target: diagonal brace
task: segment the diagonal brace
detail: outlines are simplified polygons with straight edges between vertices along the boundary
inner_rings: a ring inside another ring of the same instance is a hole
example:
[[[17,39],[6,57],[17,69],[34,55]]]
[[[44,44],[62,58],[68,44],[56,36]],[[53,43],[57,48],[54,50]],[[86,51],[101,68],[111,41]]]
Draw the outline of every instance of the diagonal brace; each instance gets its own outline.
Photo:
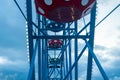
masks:
[[[104,79],[105,80],[109,80],[107,76],[100,63],[97,58],[90,45],[86,39],[85,38],[85,42],[88,48],[89,49],[92,56],[94,60],[97,65],[98,68],[102,75]]]

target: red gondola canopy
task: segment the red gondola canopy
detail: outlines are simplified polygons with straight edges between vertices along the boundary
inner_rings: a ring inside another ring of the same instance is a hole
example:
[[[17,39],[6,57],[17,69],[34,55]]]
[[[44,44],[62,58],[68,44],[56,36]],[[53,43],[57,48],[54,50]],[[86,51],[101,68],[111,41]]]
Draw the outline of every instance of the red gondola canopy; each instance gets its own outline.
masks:
[[[80,19],[82,17],[88,14],[91,10],[95,2],[95,0],[35,0],[36,8],[37,13],[38,13],[44,16],[49,19],[59,22],[69,22]]]

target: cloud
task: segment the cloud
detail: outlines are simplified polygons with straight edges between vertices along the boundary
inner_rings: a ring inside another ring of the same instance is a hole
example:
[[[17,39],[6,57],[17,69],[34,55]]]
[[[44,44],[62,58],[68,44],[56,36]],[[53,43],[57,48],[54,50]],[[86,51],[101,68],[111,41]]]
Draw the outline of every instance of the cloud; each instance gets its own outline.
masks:
[[[4,48],[0,47],[0,54],[1,52],[0,56],[3,57],[5,57],[11,60],[18,60],[16,59],[21,60],[26,60],[27,53],[25,52],[28,52],[23,50],[22,52],[20,49],[8,48],[6,48],[2,47]]]
[[[119,69],[120,71],[120,62],[119,64],[120,58],[119,59],[120,53],[119,55],[120,51],[120,50],[118,46],[116,45],[117,46],[106,47],[105,45],[101,45],[97,44],[95,46],[95,53],[98,59],[107,75],[109,79],[113,80],[117,78],[113,78],[116,76],[120,76],[119,73],[120,75]],[[86,51],[82,56],[79,61],[79,68],[80,66],[79,71],[79,78],[80,80],[84,80],[86,76],[87,62],[87,58]],[[92,80],[97,80],[95,79],[99,80],[103,80],[103,78],[98,68],[97,67],[97,66],[93,60],[93,67],[92,71],[93,69],[92,74]],[[79,43],[80,45],[82,44],[80,43]]]
[[[112,80],[120,80],[120,76],[116,76],[112,78],[109,79]]]
[[[0,72],[4,74],[5,75],[4,78],[6,78],[6,76],[10,75],[10,76],[16,73],[17,73],[18,76],[19,75],[21,74],[18,74],[19,73],[22,72],[20,73],[24,73],[24,75],[26,75],[28,71],[29,66],[28,68],[29,65],[27,57],[27,55],[24,51],[18,50],[16,50],[11,48],[7,49],[9,48],[3,49],[5,48],[0,48],[0,54],[1,52],[0,57]],[[10,79],[13,80],[15,79]],[[9,75],[8,73],[9,71]],[[16,80],[18,80],[17,78]],[[24,80],[23,78],[22,80]]]
[[[3,0],[2,2],[1,0],[1,4],[0,6],[3,6],[1,7],[0,8],[1,13],[0,16],[0,23],[1,21],[0,27],[1,25],[0,34],[0,38],[1,36],[0,41],[0,80],[26,80],[27,75],[28,71],[28,65],[30,64],[28,64],[26,48],[26,38],[25,29],[26,29],[25,25],[25,21],[20,12],[13,1],[14,0]],[[25,6],[23,3],[22,9],[24,7],[25,10]],[[25,1],[21,0],[18,2],[23,1],[23,2]]]
[[[26,80],[27,76],[28,70],[27,62],[26,61],[18,60],[16,59],[15,61],[10,59],[9,60],[9,56],[8,58],[6,57],[0,57],[0,79],[5,80]]]
[[[11,64],[13,63],[6,58],[2,57],[0,57],[0,63],[1,65],[6,64]]]
[[[119,38],[120,34],[119,36],[119,26],[120,28],[119,22],[119,18],[118,18],[120,15],[118,15],[118,14],[120,10],[120,9],[118,9],[112,13],[106,20],[102,22],[96,30],[95,43],[96,44],[95,47],[95,51],[96,55],[102,66],[108,76],[110,80],[119,80],[120,72],[119,73],[120,67],[119,69],[120,63],[119,63],[120,61],[120,57],[119,59],[120,55],[120,51],[119,42],[120,44]],[[97,18],[98,20],[102,18],[103,17],[108,13],[115,7],[119,4],[118,3],[117,1],[107,1],[107,4],[106,1],[102,0],[105,3],[103,4],[98,4],[98,14]],[[95,71],[96,76],[98,75],[100,78],[99,73],[98,71],[97,71]],[[96,70],[99,70],[97,68],[96,68]],[[105,5],[107,6],[104,6]]]
[[[120,72],[119,73],[120,67],[119,68],[120,64],[119,61],[120,63],[120,53],[119,55],[120,51],[120,47],[118,46],[118,42],[120,41],[116,42],[114,40],[114,43],[110,42],[108,43],[111,43],[110,47],[109,45],[104,45],[97,43],[95,43],[95,48],[94,46],[95,52],[95,53],[98,59],[107,75],[110,80],[119,80]],[[96,66],[95,62],[93,62],[93,69],[92,76],[92,80],[97,80],[95,79],[99,80],[103,80],[103,78],[98,68],[97,69],[97,64]],[[83,68],[82,66],[81,69],[86,70]],[[83,58],[83,62],[86,62],[84,60]],[[107,40],[103,41],[106,42],[106,41]],[[82,79],[82,78],[83,77],[79,78]],[[113,44],[115,45],[112,45]]]
[[[95,50],[101,50],[99,51],[103,50],[101,51],[108,49],[104,46],[95,44],[95,48],[94,46]]]
[[[119,62],[120,60],[120,53],[119,55],[120,51],[120,50],[118,46],[112,46],[109,48],[105,48],[103,47],[99,49],[98,47],[95,51],[96,55],[102,66],[107,75],[110,80],[117,80],[115,79],[119,80],[119,77],[116,78],[116,76],[120,76],[120,71],[119,73],[120,67],[119,68],[120,64]],[[101,77],[99,76],[100,74],[100,73],[97,67],[96,69],[94,65],[93,68],[94,72],[93,70],[94,76],[96,76]]]
[[[113,47],[111,48],[104,49],[100,51],[98,51],[96,50],[95,52],[98,58],[104,67],[109,68],[107,69],[114,68],[120,65],[120,64],[116,62],[120,61],[120,57],[119,59],[120,53],[119,55],[120,51],[119,48],[114,47],[116,48]],[[116,65],[116,63],[117,63],[117,64]]]
[[[10,71],[6,71],[4,72],[0,72],[0,79],[3,80],[26,80],[27,79],[26,72],[20,72]]]

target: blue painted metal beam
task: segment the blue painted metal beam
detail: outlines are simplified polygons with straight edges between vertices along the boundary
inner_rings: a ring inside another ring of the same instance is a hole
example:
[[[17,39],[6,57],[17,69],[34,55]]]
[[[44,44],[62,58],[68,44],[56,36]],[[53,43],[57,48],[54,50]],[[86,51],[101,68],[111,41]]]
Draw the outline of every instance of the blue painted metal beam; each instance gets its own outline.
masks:
[[[66,79],[69,75],[77,63],[79,59],[80,59],[87,47],[86,44],[85,46],[80,53],[71,67],[66,75],[63,80],[67,80]]]
[[[71,48],[72,48],[71,45],[71,40],[68,46],[69,53],[68,51],[69,57],[69,70],[71,68],[72,64],[72,59]],[[72,80],[72,71],[70,74],[70,79],[68,80]],[[70,28],[70,24],[68,24],[68,29]],[[68,30],[68,33],[70,36],[70,30]]]
[[[33,26],[32,26],[32,0],[26,0],[26,8],[27,8],[27,26],[28,26],[28,39],[29,39],[29,58],[30,58],[30,66],[35,64],[32,64],[32,59],[34,54],[33,52],[33,37],[32,37],[34,35],[32,33]],[[35,80],[35,70],[34,69],[30,71],[30,73],[31,75],[27,76],[32,78],[28,78],[28,80]],[[34,68],[34,66],[33,67]],[[31,76],[32,75],[32,77]],[[32,72],[31,72],[32,71]],[[31,74],[32,73],[32,74]]]
[[[64,59],[65,57],[64,61],[65,69],[65,74],[68,73],[68,51],[66,47],[66,50],[64,52]],[[67,39],[64,39],[64,45],[68,44],[67,43]],[[64,37],[66,35],[66,31],[64,29],[63,34]],[[69,76],[68,78],[65,80],[69,80]]]
[[[78,35],[87,28],[90,24],[90,22],[88,22],[77,34],[76,33],[76,37]]]
[[[36,54],[37,49],[38,45],[38,41],[36,40],[34,49],[33,54],[31,58],[30,66],[28,75],[27,80],[35,80],[35,76],[33,75],[34,73],[34,67]]]
[[[33,36],[33,39],[67,39],[80,38],[82,39],[89,38],[89,35],[75,35],[77,36],[73,35],[64,35],[66,36],[58,35],[55,36],[53,35],[49,36]]]
[[[96,17],[95,19],[96,15],[96,3],[95,3],[93,8],[91,12],[90,25],[90,35],[89,42],[92,49],[93,51],[94,41],[94,37],[95,27],[95,23]],[[93,63],[92,58],[92,54],[91,56],[90,51],[88,51],[88,59],[87,72],[87,80],[91,80],[92,72],[92,61]]]
[[[74,55],[75,59],[76,60],[78,56],[78,38],[76,37],[74,42],[74,46],[75,50],[74,48],[75,53],[75,57]],[[75,67],[75,80],[78,80],[78,62],[76,62]],[[78,26],[77,23],[78,25],[77,21],[74,22],[75,32],[78,33],[77,30]]]
[[[119,4],[111,11],[101,20],[97,23],[95,27],[96,27],[101,23],[109,16],[117,9],[120,7],[120,4]]]
[[[93,51],[93,50],[89,42],[85,39],[85,42],[90,52],[90,53],[92,56],[94,60],[97,65],[98,68],[102,75],[104,79],[105,80],[109,80],[105,72],[102,67],[95,54]]]
[[[21,13],[25,20],[27,21],[27,19],[24,13],[16,0],[14,0],[14,1]]]
[[[42,41],[42,50],[41,48],[42,52],[42,80],[48,80],[48,57],[47,44],[47,39],[43,38]],[[43,17],[42,17],[43,24],[42,24],[42,29],[45,29],[45,25],[43,25],[44,24],[46,24],[46,19]],[[46,31],[43,32],[46,34]],[[42,36],[44,36],[43,34]]]
[[[38,52],[38,80],[42,80],[42,56],[41,43],[41,39],[38,39],[38,50],[37,48]],[[41,16],[38,14],[37,13],[38,23],[38,27],[41,28],[40,20]],[[38,35],[41,35],[40,31],[38,29]]]

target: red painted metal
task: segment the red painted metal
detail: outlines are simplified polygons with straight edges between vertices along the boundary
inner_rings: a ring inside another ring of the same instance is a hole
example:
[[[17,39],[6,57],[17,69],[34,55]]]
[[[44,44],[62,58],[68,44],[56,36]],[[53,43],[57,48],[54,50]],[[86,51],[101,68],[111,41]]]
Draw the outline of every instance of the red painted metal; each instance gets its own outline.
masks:
[[[69,22],[80,19],[82,17],[88,14],[92,8],[95,2],[95,0],[35,0],[36,8],[37,13],[38,13],[44,16],[49,19],[59,22]]]
[[[48,41],[48,46],[51,48],[58,48],[62,47],[63,43],[63,41],[59,39],[52,39]]]

